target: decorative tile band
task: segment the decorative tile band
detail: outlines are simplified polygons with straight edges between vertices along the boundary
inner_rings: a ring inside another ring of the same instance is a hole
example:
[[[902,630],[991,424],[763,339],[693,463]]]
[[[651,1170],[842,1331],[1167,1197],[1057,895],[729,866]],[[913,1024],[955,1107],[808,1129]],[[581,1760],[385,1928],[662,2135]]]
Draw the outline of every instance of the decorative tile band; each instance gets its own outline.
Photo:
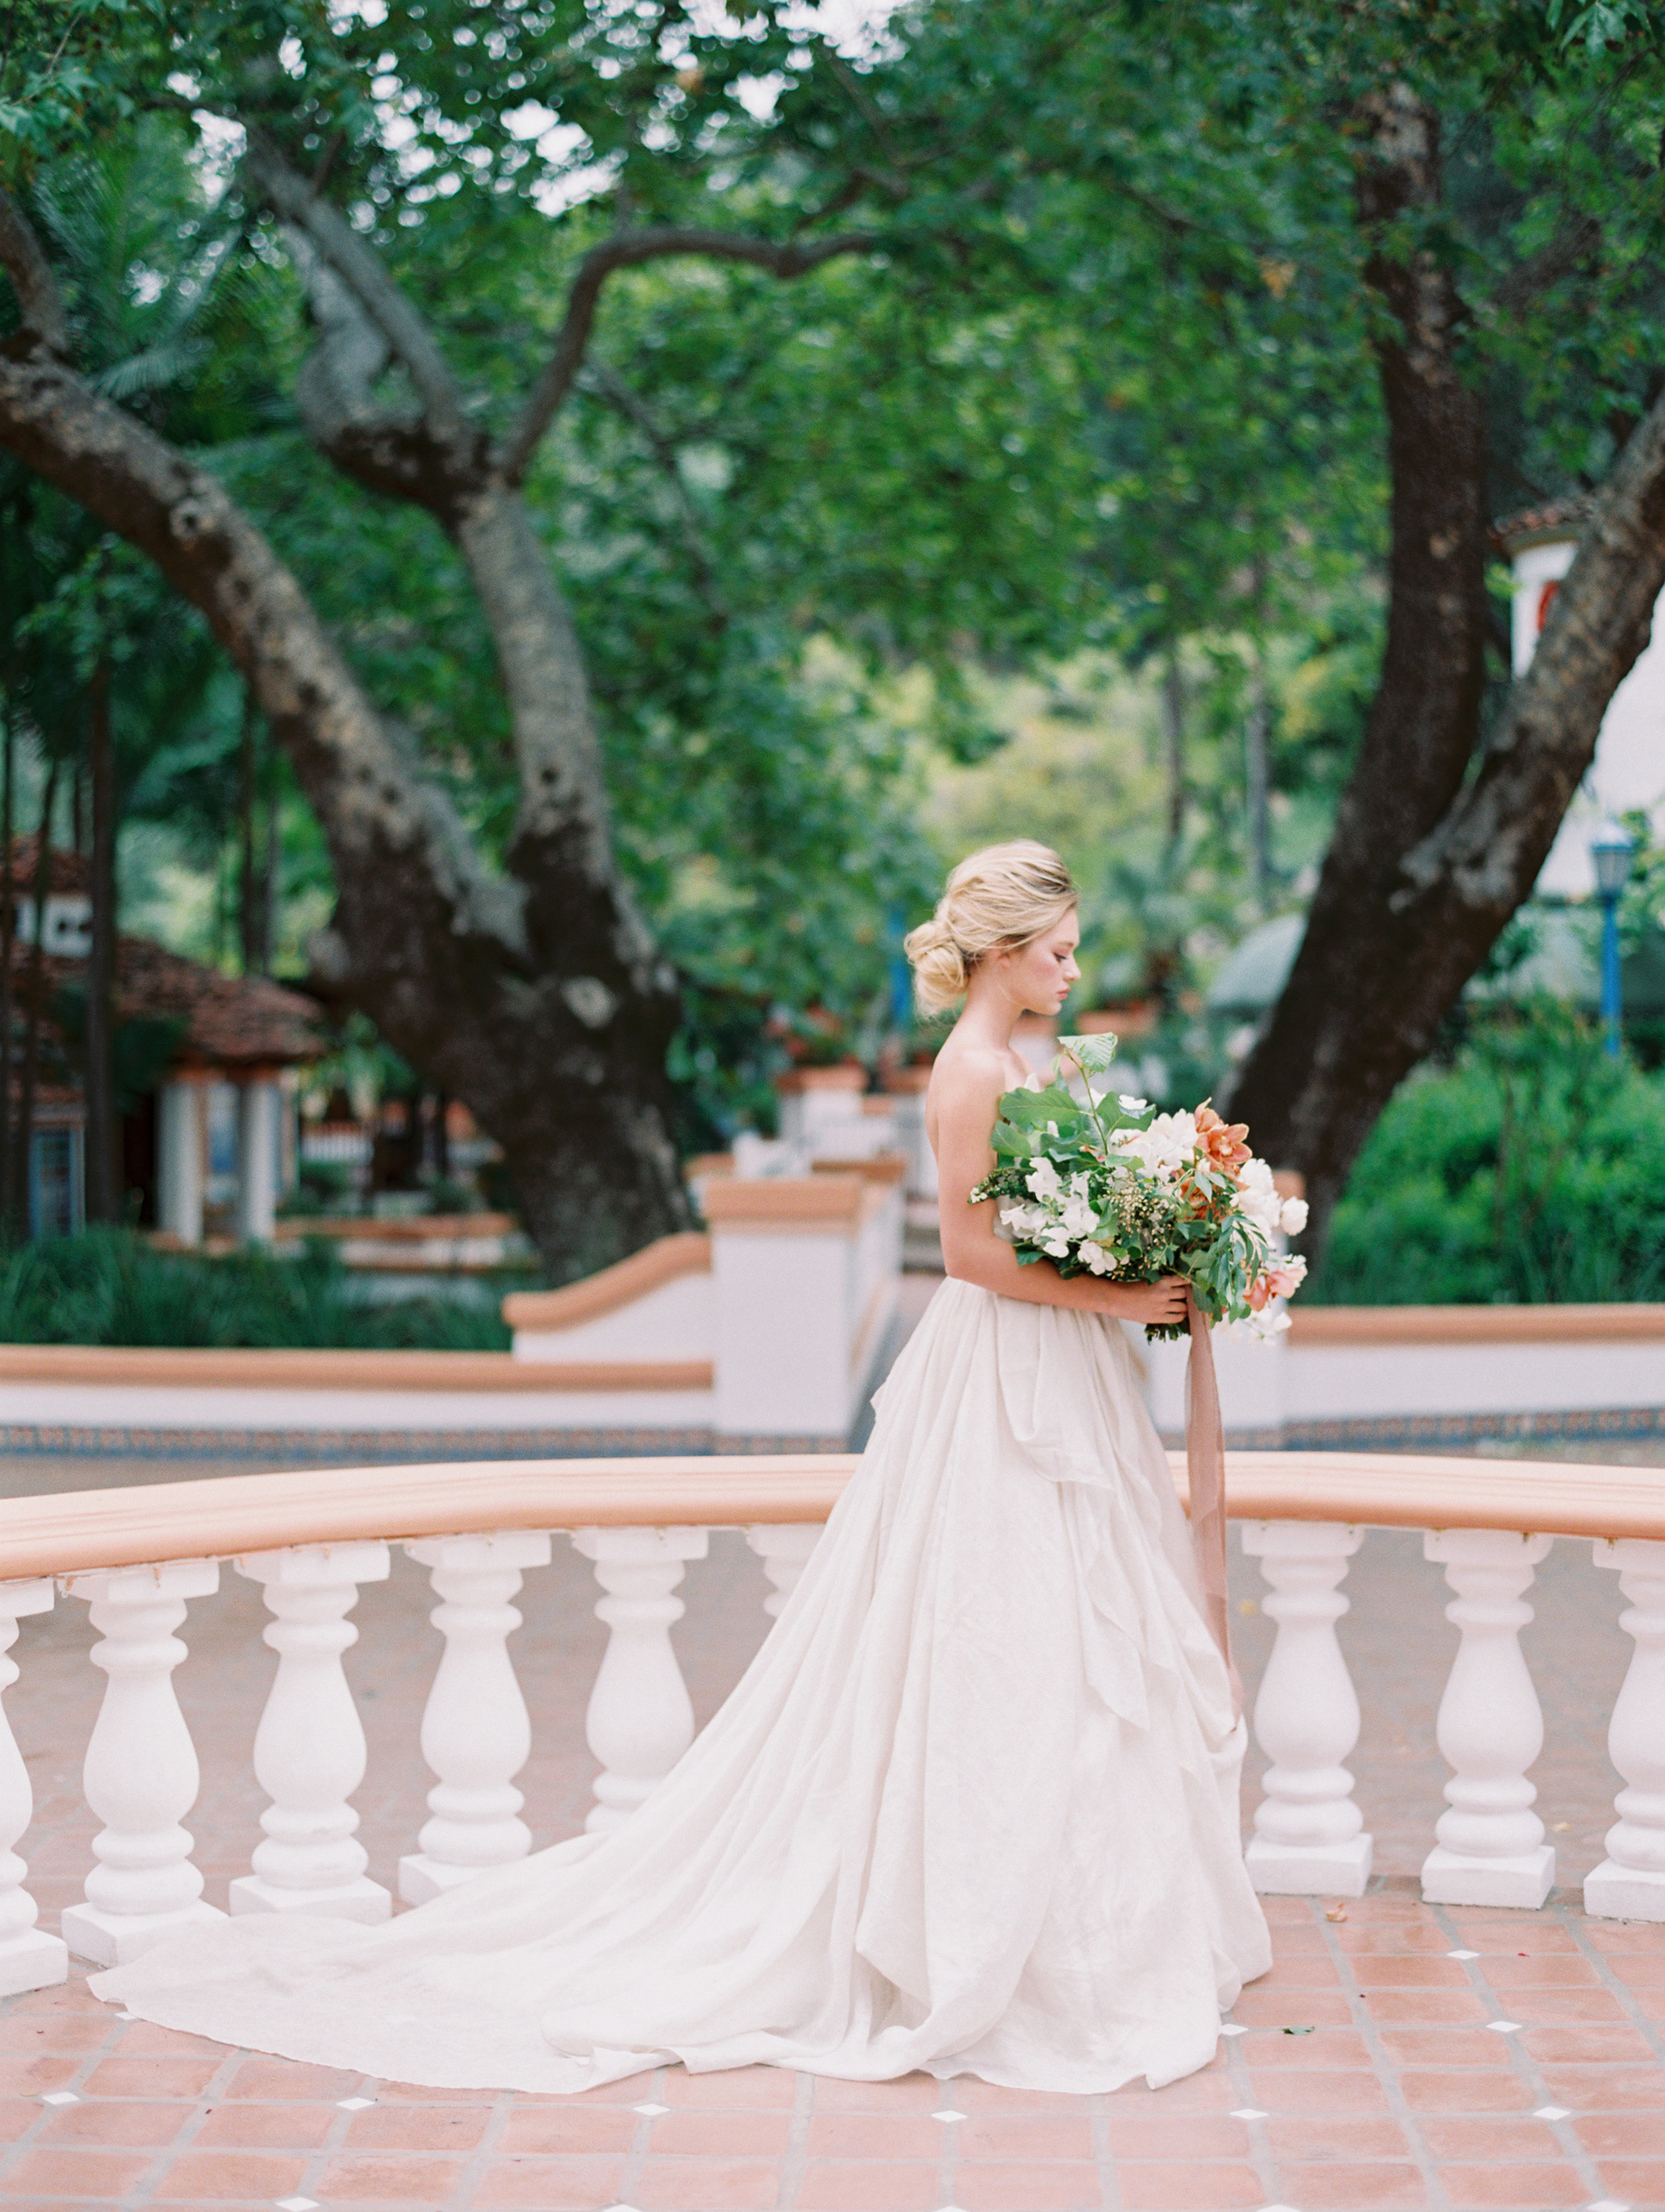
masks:
[[[0,1452],[15,1455],[191,1460],[283,1460],[298,1465],[356,1462],[394,1464],[441,1462],[841,1452],[858,1446],[842,1436],[812,1432],[719,1437],[712,1429],[617,1428],[456,1431],[161,1429],[0,1425]],[[1665,1407],[1554,1412],[1338,1418],[1226,1431],[1227,1447],[1242,1450],[1428,1450],[1492,1439],[1507,1442],[1601,1440],[1665,1436]],[[1170,1446],[1182,1445],[1182,1435],[1164,1438]]]
[[[202,1429],[172,1431],[149,1428],[0,1425],[0,1452],[17,1455],[189,1460],[281,1459],[298,1465],[361,1462],[396,1464],[455,1461],[841,1453],[847,1449],[844,1437],[816,1433],[718,1436],[711,1429],[601,1428],[589,1430],[366,1431]]]
[[[1493,1438],[1509,1442],[1556,1441],[1665,1436],[1665,1407],[1437,1415],[1407,1415],[1360,1419],[1340,1418],[1285,1424],[1282,1447],[1290,1449],[1361,1449],[1416,1450]]]
[[[1588,1409],[1558,1412],[1336,1418],[1225,1431],[1226,1448],[1236,1450],[1367,1450],[1424,1452],[1489,1440],[1514,1443],[1593,1441],[1665,1436],[1665,1407],[1653,1408]],[[1164,1431],[1162,1440],[1170,1449],[1183,1447],[1183,1432]]]

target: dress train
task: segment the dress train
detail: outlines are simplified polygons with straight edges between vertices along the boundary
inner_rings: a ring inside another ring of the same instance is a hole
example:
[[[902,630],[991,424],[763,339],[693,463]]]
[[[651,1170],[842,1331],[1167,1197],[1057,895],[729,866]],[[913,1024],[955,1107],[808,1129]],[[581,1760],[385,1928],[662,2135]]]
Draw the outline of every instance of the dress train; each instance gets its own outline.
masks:
[[[763,2063],[863,2081],[924,2070],[1049,2091],[1108,2091],[1139,2075],[1158,2087],[1210,2061],[1222,2008],[1271,1963],[1267,1932],[1239,1850],[1237,1794],[1243,1740],[1224,1663],[1204,1622],[1185,1522],[1119,1326],[1098,1316],[1012,1300],[952,1279],[941,1286],[881,1393],[872,1443],[782,1614],[739,1685],[677,1767],[622,1828],[556,1844],[375,1928],[304,1916],[246,1917],[191,1932],[91,1981],[94,1992],[159,2024],[299,2059],[428,2086],[573,2093],[675,2059],[697,2072]]]

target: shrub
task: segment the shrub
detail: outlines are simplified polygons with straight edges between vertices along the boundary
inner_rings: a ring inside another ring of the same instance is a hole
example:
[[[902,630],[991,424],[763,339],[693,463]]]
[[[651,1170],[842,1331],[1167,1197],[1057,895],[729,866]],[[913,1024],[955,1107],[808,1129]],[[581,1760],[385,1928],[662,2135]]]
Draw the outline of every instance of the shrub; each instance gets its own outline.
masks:
[[[16,1247],[0,1258],[0,1341],[131,1346],[506,1350],[511,1337],[492,1298],[465,1302],[435,1295],[378,1303],[367,1301],[334,1251],[319,1240],[296,1259],[279,1259],[257,1249],[216,1258],[159,1251],[130,1232],[100,1229]]]
[[[1562,1008],[1540,1004],[1491,1014],[1447,1069],[1420,1069],[1389,1104],[1334,1213],[1328,1251],[1304,1297],[1316,1304],[1599,1302],[1665,1298],[1665,1175],[1660,1167],[1665,1077],[1607,1059],[1593,1030]]]

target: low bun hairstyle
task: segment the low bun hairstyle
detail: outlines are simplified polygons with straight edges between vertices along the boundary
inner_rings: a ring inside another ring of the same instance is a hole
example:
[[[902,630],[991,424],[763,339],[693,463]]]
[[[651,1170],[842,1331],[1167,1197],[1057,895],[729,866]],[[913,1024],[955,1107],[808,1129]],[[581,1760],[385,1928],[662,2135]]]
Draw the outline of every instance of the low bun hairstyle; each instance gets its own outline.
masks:
[[[946,1010],[965,994],[972,969],[988,953],[1019,946],[1052,927],[1079,904],[1079,894],[1064,861],[1050,848],[1033,840],[1018,840],[983,848],[965,859],[952,871],[933,918],[908,933],[903,948],[914,969],[916,1002],[922,1012],[931,1014]]]

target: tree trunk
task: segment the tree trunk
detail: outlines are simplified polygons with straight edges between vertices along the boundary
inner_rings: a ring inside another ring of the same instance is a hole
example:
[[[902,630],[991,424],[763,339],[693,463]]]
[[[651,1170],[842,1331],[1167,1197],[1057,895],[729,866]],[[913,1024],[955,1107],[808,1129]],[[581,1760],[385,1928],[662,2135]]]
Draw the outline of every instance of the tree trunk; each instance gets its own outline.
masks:
[[[44,975],[45,912],[50,889],[51,842],[60,767],[58,757],[49,758],[42,803],[33,885],[34,929],[25,989],[25,1030],[16,1146],[13,1159],[12,1212],[26,1235],[33,1233],[31,1213],[31,1155],[45,991]]]
[[[88,1222],[114,1225],[122,1217],[114,1072],[114,993],[117,911],[115,864],[116,799],[108,662],[101,660],[94,672],[89,695],[91,851],[91,945],[88,968],[85,1029],[86,1212]]]
[[[1392,310],[1398,331],[1378,342],[1393,484],[1389,612],[1382,676],[1291,975],[1231,1093],[1231,1114],[1249,1121],[1258,1152],[1304,1174],[1313,1215],[1305,1249],[1321,1254],[1329,1214],[1380,1112],[1399,1082],[1433,1046],[1440,1024],[1513,912],[1529,894],[1570,800],[1589,763],[1607,702],[1649,639],[1653,605],[1665,580],[1665,402],[1656,405],[1619,456],[1557,599],[1531,668],[1515,685],[1476,767],[1486,629],[1483,398],[1456,371],[1454,337],[1462,312],[1449,276],[1428,256],[1398,263],[1376,252],[1366,272]],[[1397,94],[1381,104],[1375,161],[1364,170],[1359,198],[1367,228],[1438,201],[1438,144],[1432,117]]]
[[[321,977],[335,994],[368,1012],[397,1050],[469,1107],[502,1147],[528,1228],[556,1279],[589,1271],[687,1223],[687,1205],[670,1128],[665,1054],[678,1013],[673,973],[659,960],[613,864],[599,783],[563,745],[583,687],[548,567],[517,495],[483,495],[456,529],[475,566],[491,574],[490,608],[521,740],[523,803],[505,882],[487,873],[443,792],[421,779],[355,680],[295,580],[215,477],[90,390],[43,345],[20,350],[0,355],[0,443],[146,553],[204,616],[240,671],[326,834],[339,896],[334,924],[314,947]],[[525,556],[538,574],[512,573]]]

